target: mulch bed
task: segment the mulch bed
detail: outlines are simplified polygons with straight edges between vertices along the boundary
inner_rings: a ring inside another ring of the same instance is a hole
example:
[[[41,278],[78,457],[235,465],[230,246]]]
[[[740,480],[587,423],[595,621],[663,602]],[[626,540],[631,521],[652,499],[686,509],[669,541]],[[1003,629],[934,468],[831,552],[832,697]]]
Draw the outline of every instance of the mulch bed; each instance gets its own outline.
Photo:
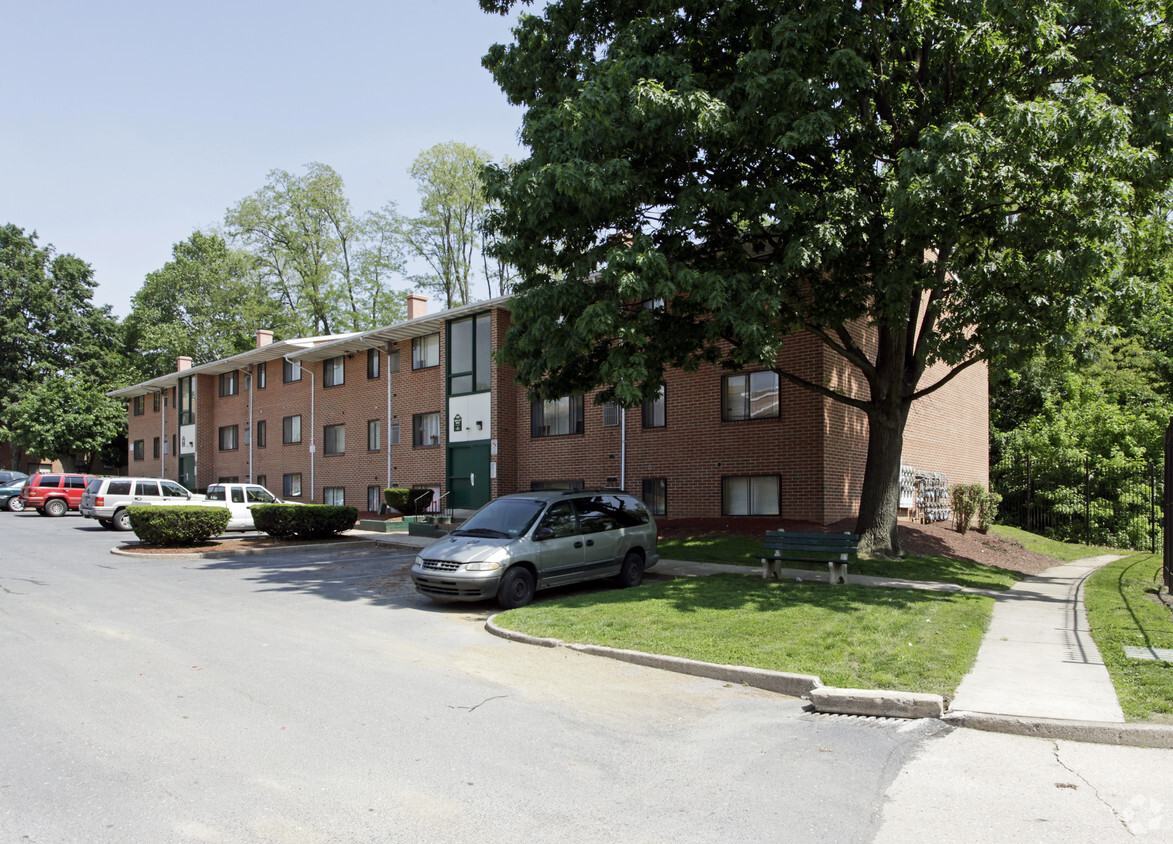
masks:
[[[216,539],[197,544],[184,546],[165,546],[151,545],[132,542],[120,546],[120,550],[159,556],[205,552],[276,548],[291,548],[295,549],[299,546],[362,541],[360,537],[338,536],[321,539],[301,539],[281,540],[266,536],[251,536],[226,539]]]

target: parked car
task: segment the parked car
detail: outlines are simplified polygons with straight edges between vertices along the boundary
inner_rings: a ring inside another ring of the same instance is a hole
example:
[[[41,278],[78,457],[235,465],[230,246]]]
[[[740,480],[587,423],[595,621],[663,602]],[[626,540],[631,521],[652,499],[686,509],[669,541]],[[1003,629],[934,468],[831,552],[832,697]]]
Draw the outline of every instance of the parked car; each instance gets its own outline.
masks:
[[[205,501],[201,502],[205,506],[215,506],[226,507],[230,512],[230,518],[226,531],[246,531],[255,529],[251,508],[255,504],[290,503],[296,502],[283,502],[264,487],[256,484],[240,483],[221,483],[210,485],[206,490]]]
[[[491,501],[467,519],[456,531],[421,550],[410,573],[418,591],[438,601],[476,601],[495,597],[501,607],[512,608],[529,604],[538,589],[612,576],[624,588],[641,584],[645,570],[658,563],[656,522],[640,499],[623,493],[603,491],[544,491],[507,495]]]
[[[28,475],[26,473],[15,470],[0,470],[0,484],[6,484],[11,481],[27,479]]]
[[[174,481],[162,478],[108,477],[92,479],[81,497],[79,509],[83,516],[97,520],[104,528],[125,531],[131,528],[126,508],[132,505],[148,505],[171,506],[198,503],[203,500],[203,495],[195,495]]]
[[[8,481],[4,483],[0,484],[0,506],[14,512],[18,512],[24,509],[24,504],[20,496],[20,492],[26,482],[27,477]]]
[[[68,510],[79,510],[81,497],[88,484],[95,476],[85,474],[63,473],[47,473],[32,475],[19,493],[24,507],[34,507],[39,514],[46,516],[64,516]]]

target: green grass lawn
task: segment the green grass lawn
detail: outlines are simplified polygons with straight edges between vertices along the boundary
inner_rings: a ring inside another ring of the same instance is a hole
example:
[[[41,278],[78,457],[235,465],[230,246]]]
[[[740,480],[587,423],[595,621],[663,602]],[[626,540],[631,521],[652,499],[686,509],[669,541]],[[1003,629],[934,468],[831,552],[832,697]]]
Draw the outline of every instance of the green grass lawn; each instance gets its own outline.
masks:
[[[1094,573],[1085,585],[1085,599],[1091,632],[1115,686],[1119,702],[1127,720],[1169,720],[1173,713],[1173,665],[1161,661],[1132,659],[1125,656],[1124,647],[1128,645],[1157,648],[1173,648],[1173,613],[1153,598],[1160,583],[1161,555],[1134,554],[1108,565]]]
[[[880,576],[935,582],[947,582],[976,588],[1007,589],[1023,577],[1018,573],[976,563],[959,561],[939,556],[912,556],[899,560],[858,560],[849,565],[849,574]],[[763,552],[765,538],[721,534],[660,539],[658,546],[661,558],[678,560],[760,566],[757,555]],[[804,568],[825,572],[826,566],[791,564],[787,567]]]
[[[931,692],[951,696],[974,660],[994,605],[991,598],[900,589],[769,581],[734,573],[645,584],[639,588],[560,597],[499,615],[499,625],[533,635],[726,664],[817,675],[830,686]]]
[[[1110,553],[1129,553],[1105,547],[1068,543],[1057,541],[1013,527],[1000,525],[992,525],[991,532],[1018,542],[1028,550],[1056,558],[1068,562],[1078,559]]]

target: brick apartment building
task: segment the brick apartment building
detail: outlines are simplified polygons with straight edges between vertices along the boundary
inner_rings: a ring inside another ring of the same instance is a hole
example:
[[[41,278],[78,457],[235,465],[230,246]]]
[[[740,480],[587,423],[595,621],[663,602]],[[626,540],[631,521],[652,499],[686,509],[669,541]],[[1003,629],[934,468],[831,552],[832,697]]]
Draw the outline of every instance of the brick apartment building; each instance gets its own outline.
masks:
[[[492,358],[511,322],[508,296],[428,315],[424,297],[411,296],[406,321],[367,332],[273,342],[271,332],[259,331],[255,350],[197,366],[180,357],[176,372],[111,393],[129,402],[129,474],[173,478],[194,489],[222,480],[252,480],[291,500],[350,504],[362,511],[377,511],[386,485],[433,487],[448,507],[473,508],[501,494],[546,487],[621,487],[644,498],[662,520],[770,516],[775,520],[827,524],[856,515],[867,443],[867,422],[862,413],[790,384],[769,368],[732,374],[713,368],[694,373],[670,372],[661,399],[629,411],[594,403],[592,394],[532,405],[510,371]],[[907,425],[903,463],[918,470],[945,474],[950,482],[988,483],[988,381],[985,367],[974,366],[914,405]],[[861,390],[851,371],[813,336],[797,335],[787,342],[778,361],[815,382]]]

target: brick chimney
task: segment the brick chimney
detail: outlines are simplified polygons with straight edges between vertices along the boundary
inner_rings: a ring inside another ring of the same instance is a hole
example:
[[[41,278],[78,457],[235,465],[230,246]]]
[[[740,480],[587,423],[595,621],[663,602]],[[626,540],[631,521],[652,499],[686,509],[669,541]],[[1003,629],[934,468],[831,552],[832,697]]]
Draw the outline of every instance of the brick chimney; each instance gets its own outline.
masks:
[[[409,321],[426,315],[427,311],[427,298],[418,294],[409,294],[407,298],[407,317]]]
[[[181,372],[190,369],[192,366],[192,358],[188,356],[180,356],[177,358],[176,371]]]
[[[258,329],[256,333],[256,348],[260,349],[273,343],[273,330]]]

